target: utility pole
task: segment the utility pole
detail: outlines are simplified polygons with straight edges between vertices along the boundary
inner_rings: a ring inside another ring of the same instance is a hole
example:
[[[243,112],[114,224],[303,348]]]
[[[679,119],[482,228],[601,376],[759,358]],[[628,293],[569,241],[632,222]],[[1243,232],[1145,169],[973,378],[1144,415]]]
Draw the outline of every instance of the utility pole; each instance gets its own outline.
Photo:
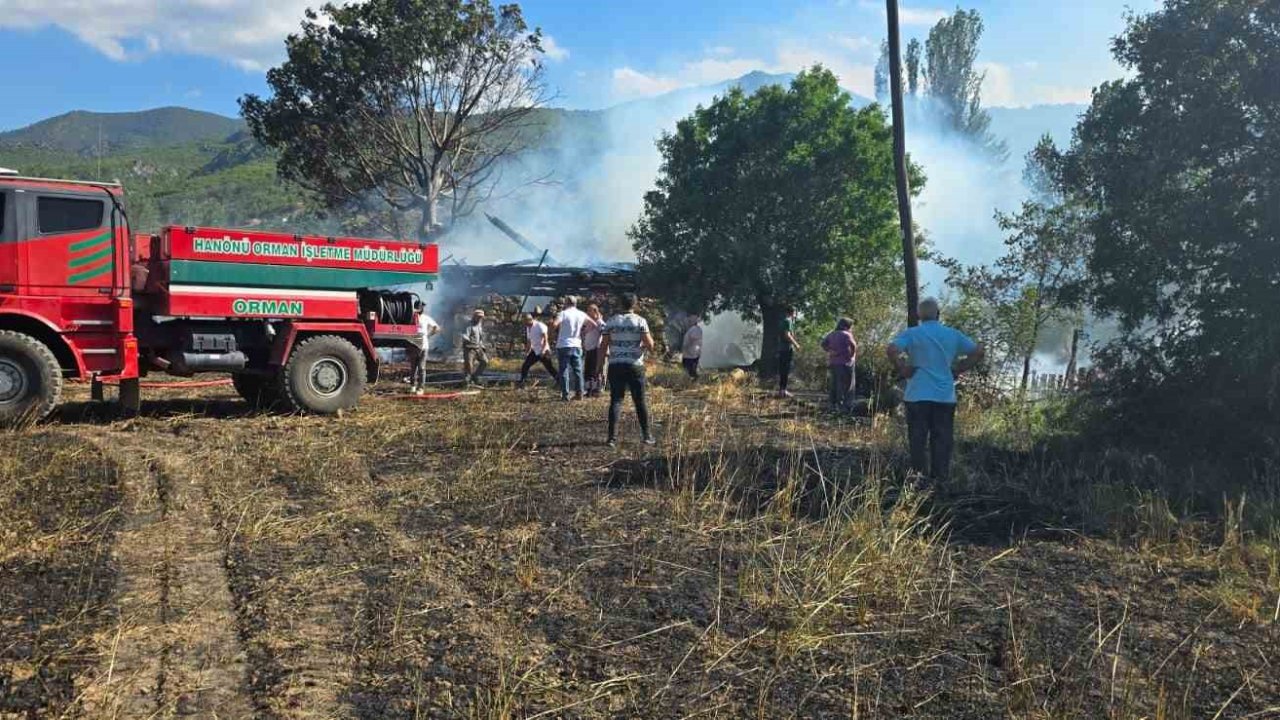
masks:
[[[891,100],[897,194],[902,235],[906,296],[909,326],[915,326],[919,323],[918,310],[918,266],[913,232],[908,171],[906,160],[905,135],[902,83],[901,47],[898,4],[897,0],[886,0],[887,11]]]

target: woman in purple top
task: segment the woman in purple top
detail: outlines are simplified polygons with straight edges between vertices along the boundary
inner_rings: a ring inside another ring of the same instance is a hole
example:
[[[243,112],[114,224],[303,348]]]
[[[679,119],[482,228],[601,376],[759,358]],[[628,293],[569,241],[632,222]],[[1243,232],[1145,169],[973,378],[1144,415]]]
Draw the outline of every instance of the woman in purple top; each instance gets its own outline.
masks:
[[[833,409],[837,411],[851,411],[854,397],[855,383],[854,367],[856,363],[857,343],[851,332],[852,322],[849,318],[839,318],[835,329],[823,338],[821,346],[827,353],[830,378],[829,400]]]

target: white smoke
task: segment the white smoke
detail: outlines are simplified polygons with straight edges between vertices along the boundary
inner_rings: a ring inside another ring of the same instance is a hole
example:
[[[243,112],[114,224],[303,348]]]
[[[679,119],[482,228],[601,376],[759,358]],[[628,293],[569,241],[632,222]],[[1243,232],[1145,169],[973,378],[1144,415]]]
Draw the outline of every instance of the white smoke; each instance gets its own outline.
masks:
[[[443,240],[442,254],[472,264],[537,260],[537,255],[517,246],[484,218],[484,212],[500,217],[560,264],[575,265],[634,261],[634,253],[627,232],[641,215],[644,194],[654,187],[661,160],[655,141],[724,88],[687,89],[597,112],[566,112],[546,128],[538,148],[507,164],[493,198],[474,215],[457,224]],[[934,253],[970,264],[991,262],[1002,252],[1002,234],[993,215],[998,211],[1013,212],[1029,194],[1022,181],[1023,154],[1028,148],[1014,147],[1005,161],[997,161],[972,141],[944,127],[925,102],[910,102],[907,123],[908,149],[914,162],[922,167],[928,181],[912,207]],[[711,367],[752,362],[759,354],[760,328],[734,314],[712,318],[705,328],[704,363]],[[938,265],[922,263],[924,292],[944,294],[945,273]],[[1045,359],[1062,355],[1046,348]]]

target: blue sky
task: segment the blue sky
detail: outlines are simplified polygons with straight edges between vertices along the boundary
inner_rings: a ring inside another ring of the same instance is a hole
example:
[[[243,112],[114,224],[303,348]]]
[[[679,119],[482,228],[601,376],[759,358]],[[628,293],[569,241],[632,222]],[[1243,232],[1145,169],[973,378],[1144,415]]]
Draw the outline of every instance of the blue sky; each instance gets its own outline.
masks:
[[[10,129],[71,110],[126,111],[174,104],[235,115],[237,98],[247,92],[265,93],[264,69],[281,60],[284,36],[299,25],[303,8],[317,0],[0,0],[0,121],[0,129]],[[720,82],[755,69],[789,73],[818,61],[835,70],[846,87],[869,96],[879,40],[884,34],[883,3],[870,0],[813,0],[809,3],[754,0],[525,0],[525,16],[549,35],[548,77],[562,107],[597,108],[682,87]],[[961,6],[981,10],[987,25],[980,59],[987,71],[986,104],[1011,106],[1055,102],[1086,102],[1092,87],[1121,73],[1109,54],[1109,40],[1123,29],[1126,9],[1154,9],[1157,0],[1082,0],[1055,2],[1036,0],[970,0]],[[932,23],[955,5],[927,0],[913,0],[903,5],[904,34],[923,38]]]

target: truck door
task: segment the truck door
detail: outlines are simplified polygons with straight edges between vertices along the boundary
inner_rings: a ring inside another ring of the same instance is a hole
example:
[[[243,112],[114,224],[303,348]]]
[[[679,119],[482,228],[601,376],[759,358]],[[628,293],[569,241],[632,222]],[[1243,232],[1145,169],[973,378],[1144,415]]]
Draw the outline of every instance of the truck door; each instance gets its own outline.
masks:
[[[109,293],[116,268],[113,254],[116,244],[111,232],[109,202],[100,194],[90,195],[49,191],[26,193],[31,240],[22,244],[24,255],[20,260],[31,295],[55,295],[59,296],[100,295]]]
[[[11,190],[0,189],[0,295],[16,292],[16,287],[18,283],[17,274],[17,219],[16,204],[13,199],[14,195]]]

